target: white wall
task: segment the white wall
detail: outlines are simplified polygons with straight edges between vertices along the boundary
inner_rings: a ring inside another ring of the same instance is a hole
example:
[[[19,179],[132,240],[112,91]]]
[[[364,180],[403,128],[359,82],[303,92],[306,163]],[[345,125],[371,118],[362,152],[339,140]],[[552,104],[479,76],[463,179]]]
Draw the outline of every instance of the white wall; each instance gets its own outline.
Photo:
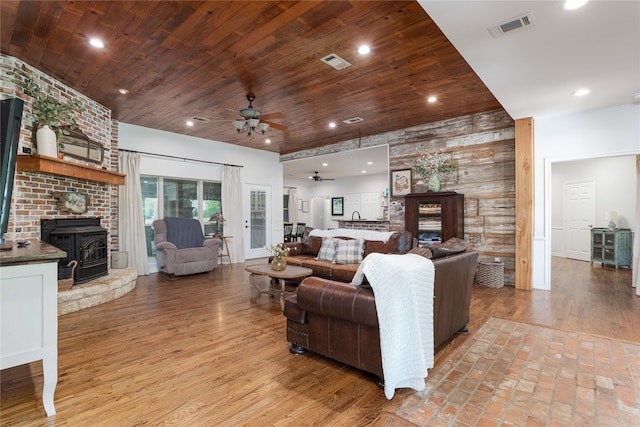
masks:
[[[573,182],[594,181],[595,185],[595,195],[596,217],[593,227],[607,227],[607,222],[604,217],[606,211],[615,211],[619,213],[618,227],[625,228],[637,229],[635,216],[637,192],[635,184],[636,178],[635,156],[622,156],[552,163],[551,182],[552,189],[551,202],[552,251],[554,255],[564,256],[564,226],[565,214],[564,197],[565,184]]]
[[[640,105],[629,104],[574,114],[534,120],[535,148],[534,246],[533,251],[533,287],[537,289],[550,289],[551,229],[552,166],[555,162],[603,157],[632,155],[640,154]],[[637,196],[638,188],[632,181],[619,183],[630,186]]]
[[[389,179],[387,174],[378,174],[374,175],[370,175],[342,178],[338,178],[334,181],[328,181],[316,182],[312,180],[300,180],[288,179],[284,181],[284,185],[297,188],[298,199],[310,202],[312,197],[317,196],[338,197],[344,197],[349,193],[362,193],[377,192],[381,194],[388,188]],[[311,224],[311,207],[309,213],[303,213],[298,210],[298,221]],[[342,219],[346,218],[350,219],[352,212],[345,211],[345,215],[338,217],[331,217],[332,220]]]
[[[153,156],[143,156],[141,160],[141,173],[145,174],[198,179],[221,180],[221,166],[199,162],[197,160],[242,166],[242,184],[259,184],[271,187],[272,225],[272,241],[277,242],[283,241],[282,216],[283,208],[282,204],[283,198],[283,170],[277,153],[183,135],[123,123],[119,123],[119,134],[118,147],[122,149],[153,154],[178,157],[179,159],[161,158]],[[180,159],[193,159],[197,161],[186,161]]]

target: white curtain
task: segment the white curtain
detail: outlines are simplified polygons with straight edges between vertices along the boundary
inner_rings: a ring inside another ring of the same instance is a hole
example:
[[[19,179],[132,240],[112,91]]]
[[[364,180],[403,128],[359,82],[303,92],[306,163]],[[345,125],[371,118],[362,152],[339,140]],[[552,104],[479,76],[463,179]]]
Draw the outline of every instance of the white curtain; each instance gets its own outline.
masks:
[[[294,224],[298,221],[297,198],[297,188],[289,188],[288,191],[289,198],[288,202],[289,222]]]
[[[139,153],[125,152],[120,151],[119,156],[119,171],[126,175],[124,186],[120,186],[118,194],[118,246],[120,251],[126,251],[128,255],[128,265],[136,269],[139,275],[148,275],[149,271],[146,244],[143,213],[141,189],[139,169],[140,157]]]
[[[640,296],[640,194],[640,154],[636,158],[636,210],[635,227],[633,249],[632,284],[635,288],[635,293]]]
[[[225,217],[224,232],[225,236],[234,236],[227,240],[231,259],[235,263],[244,262],[243,219],[243,196],[243,192],[240,167],[223,165],[222,172],[221,199],[224,219]]]

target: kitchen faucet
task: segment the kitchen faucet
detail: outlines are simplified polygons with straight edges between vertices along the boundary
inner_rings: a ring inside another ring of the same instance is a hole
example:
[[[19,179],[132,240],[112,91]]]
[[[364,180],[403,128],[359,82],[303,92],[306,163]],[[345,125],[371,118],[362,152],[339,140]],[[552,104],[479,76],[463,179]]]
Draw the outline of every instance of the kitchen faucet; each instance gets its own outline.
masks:
[[[358,211],[354,211],[352,214],[352,221],[354,220],[354,216],[357,212],[358,216],[358,220],[362,219],[361,218],[360,213]]]

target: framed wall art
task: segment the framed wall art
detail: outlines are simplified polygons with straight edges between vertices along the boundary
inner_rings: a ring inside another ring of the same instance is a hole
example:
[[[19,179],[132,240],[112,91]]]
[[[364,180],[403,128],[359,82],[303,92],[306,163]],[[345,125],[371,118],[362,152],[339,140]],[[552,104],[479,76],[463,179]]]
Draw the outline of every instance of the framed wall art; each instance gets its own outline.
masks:
[[[344,215],[344,198],[342,197],[333,197],[335,198],[331,198],[331,215],[334,216],[340,216]]]
[[[411,175],[412,169],[404,169],[400,170],[391,171],[391,181],[390,185],[392,197],[403,196],[411,193]]]
[[[82,214],[86,212],[88,207],[89,199],[88,195],[86,193],[76,192],[57,192],[52,194],[54,198],[57,198],[58,200],[57,206],[60,211],[67,212],[75,214]]]
[[[302,212],[304,213],[308,213],[309,211],[309,201],[302,201]]]

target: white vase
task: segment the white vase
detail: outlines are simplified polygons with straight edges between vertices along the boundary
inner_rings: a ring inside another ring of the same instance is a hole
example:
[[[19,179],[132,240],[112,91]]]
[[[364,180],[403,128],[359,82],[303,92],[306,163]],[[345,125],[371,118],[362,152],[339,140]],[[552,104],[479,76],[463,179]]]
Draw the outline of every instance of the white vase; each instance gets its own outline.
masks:
[[[437,174],[432,174],[434,175],[431,175],[428,182],[427,187],[429,191],[438,192],[440,191],[440,182],[439,178]]]
[[[56,133],[46,125],[42,125],[37,131],[36,134],[37,154],[45,156],[53,157],[57,158],[57,140]]]

